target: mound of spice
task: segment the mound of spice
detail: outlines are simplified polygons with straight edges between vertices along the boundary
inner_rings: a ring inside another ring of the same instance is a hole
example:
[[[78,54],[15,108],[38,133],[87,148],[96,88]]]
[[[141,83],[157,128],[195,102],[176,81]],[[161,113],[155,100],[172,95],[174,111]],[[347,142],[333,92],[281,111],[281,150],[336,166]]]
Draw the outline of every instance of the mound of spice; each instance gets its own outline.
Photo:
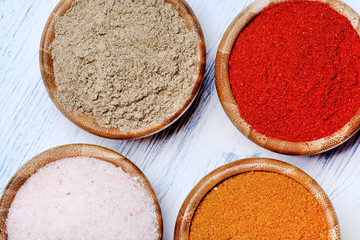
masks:
[[[51,45],[55,83],[58,88],[56,96],[69,113],[78,111],[93,119],[102,127],[118,127],[121,133],[127,133],[133,129],[150,127],[161,123],[171,117],[183,107],[191,95],[197,74],[195,65],[198,59],[194,52],[198,42],[198,35],[193,31],[189,31],[184,20],[172,5],[164,0],[133,0],[113,1],[95,0],[91,1],[83,0],[75,0],[70,9],[55,24],[55,37]]]
[[[126,173],[120,168],[101,160],[85,157],[60,159],[41,168],[26,181],[17,193],[9,211],[6,222],[8,239],[13,240],[65,239],[69,240],[112,239],[154,240],[158,238],[158,227],[155,203],[147,191],[137,180]]]
[[[229,62],[229,75],[231,88],[239,109],[240,115],[253,129],[266,136],[293,142],[311,141],[333,134],[345,125],[355,114],[360,108],[360,38],[348,19],[334,10],[327,4],[316,1],[300,1],[296,0],[273,4],[267,7],[249,22],[241,31],[232,49]]]
[[[205,239],[305,239],[311,240],[316,239],[328,239],[328,233],[325,215],[316,199],[300,184],[284,175],[276,173],[256,171],[239,174],[225,180],[219,184],[208,193],[201,202],[196,210],[191,224],[190,235],[190,240]]]

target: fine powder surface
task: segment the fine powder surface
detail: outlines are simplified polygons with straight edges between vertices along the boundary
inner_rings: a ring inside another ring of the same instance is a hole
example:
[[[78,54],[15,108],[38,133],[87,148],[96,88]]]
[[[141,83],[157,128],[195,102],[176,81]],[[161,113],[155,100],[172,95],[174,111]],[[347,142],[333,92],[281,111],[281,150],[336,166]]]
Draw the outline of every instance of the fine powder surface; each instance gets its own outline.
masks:
[[[316,199],[301,185],[286,176],[277,173],[256,171],[240,174],[223,181],[210,191],[201,202],[196,210],[191,224],[190,235],[190,240],[209,239],[213,240],[244,239],[299,239],[303,240],[328,239],[328,233],[325,215]]]
[[[239,109],[240,115],[253,129],[266,136],[293,142],[312,141],[334,133],[345,125],[355,114],[360,108],[360,38],[348,19],[334,10],[329,5],[316,1],[290,1],[270,5],[249,22],[240,33],[232,49],[229,62],[229,75],[231,88]]]
[[[153,240],[158,239],[158,228],[156,210],[153,199],[136,178],[130,176],[119,167],[101,160],[85,157],[76,157],[74,158],[65,158],[48,164],[41,168],[26,181],[17,193],[9,211],[8,217],[6,221],[8,240],[84,240],[114,239]]]
[[[173,6],[164,0],[91,0],[75,0],[70,9],[55,24],[55,37],[51,45],[55,83],[58,88],[56,96],[70,114],[77,110],[93,119],[102,127],[118,127],[121,133],[127,133],[132,129],[152,127],[167,120],[183,107],[192,93],[197,74],[195,66],[198,59],[194,52],[198,42],[198,37],[195,31],[189,31],[184,20]]]

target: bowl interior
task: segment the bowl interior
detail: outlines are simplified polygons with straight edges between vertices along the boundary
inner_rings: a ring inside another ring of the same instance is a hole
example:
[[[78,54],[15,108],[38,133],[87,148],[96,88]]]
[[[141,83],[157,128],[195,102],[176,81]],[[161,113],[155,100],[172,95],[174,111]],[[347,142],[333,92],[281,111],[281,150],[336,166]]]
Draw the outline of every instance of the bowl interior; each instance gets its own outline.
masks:
[[[337,131],[329,136],[312,141],[304,142],[292,142],[266,136],[254,130],[240,115],[237,104],[231,90],[229,79],[228,67],[230,54],[237,37],[241,31],[247,24],[254,17],[270,4],[282,2],[289,0],[256,0],[241,12],[236,16],[227,29],[219,45],[215,65],[215,79],[218,96],[221,103],[227,115],[232,122],[244,135],[257,144],[269,150],[284,154],[305,155],[319,153],[335,147],[342,143],[352,136],[360,128],[360,108],[353,117],[347,124]],[[315,0],[326,3],[335,10],[348,18],[355,30],[360,34],[360,17],[355,11],[345,4],[338,0]]]
[[[162,237],[162,219],[160,207],[156,196],[150,184],[144,175],[133,163],[121,155],[111,150],[99,146],[84,144],[70,144],[72,145],[67,145],[56,147],[41,153],[30,160],[26,163],[16,172],[7,185],[0,201],[0,238],[5,240],[7,239],[6,228],[6,221],[9,209],[16,194],[24,182],[40,168],[51,162],[65,158],[81,156],[90,157],[105,161],[113,164],[117,167],[121,167],[123,171],[127,173],[131,176],[137,178],[139,182],[145,189],[153,200],[156,210],[158,226],[159,226],[158,233],[160,240]]]
[[[191,223],[195,212],[198,206],[207,193],[213,189],[217,185],[228,178],[242,173],[254,171],[264,171],[282,174],[292,179],[303,186],[308,191],[312,194],[319,203],[325,215],[329,232],[329,239],[340,239],[339,227],[336,215],[331,203],[326,194],[323,190],[311,177],[301,170],[287,163],[273,159],[259,158],[251,158],[233,162],[216,169],[205,177],[194,187],[185,200],[179,212],[176,222],[174,237],[175,240],[185,240],[189,239]]]
[[[40,60],[40,68],[44,84],[52,100],[60,111],[70,120],[83,129],[93,134],[104,137],[116,139],[128,139],[144,137],[155,133],[162,130],[178,119],[190,106],[198,92],[204,75],[206,59],[206,54],[204,38],[201,28],[194,14],[185,1],[179,0],[168,0],[166,1],[173,5],[185,21],[189,30],[195,32],[198,36],[198,43],[195,49],[195,71],[196,73],[192,79],[193,87],[191,94],[183,106],[175,113],[165,121],[151,125],[147,127],[141,127],[131,130],[127,133],[123,133],[119,131],[119,128],[108,128],[100,126],[96,121],[78,111],[68,112],[56,97],[57,87],[55,83],[51,51],[50,52],[50,47],[55,35],[55,24],[58,18],[64,15],[66,11],[70,8],[74,0],[61,0],[50,15],[44,28],[41,40],[39,56]]]

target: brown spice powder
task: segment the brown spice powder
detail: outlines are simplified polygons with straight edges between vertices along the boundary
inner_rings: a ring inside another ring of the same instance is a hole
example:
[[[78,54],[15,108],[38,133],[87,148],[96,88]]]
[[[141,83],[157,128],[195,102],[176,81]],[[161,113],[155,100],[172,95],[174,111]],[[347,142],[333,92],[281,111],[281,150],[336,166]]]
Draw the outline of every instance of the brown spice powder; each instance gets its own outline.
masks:
[[[56,96],[69,113],[79,111],[95,120],[103,127],[118,127],[123,134],[139,127],[148,127],[162,122],[170,117],[183,107],[191,93],[196,75],[195,66],[196,61],[195,50],[198,41],[198,37],[196,33],[187,29],[186,24],[175,8],[164,0],[75,0],[70,9],[57,22],[55,28],[55,37],[51,45],[55,82],[58,87]]]
[[[260,172],[256,171],[239,174],[224,181],[208,193],[197,208],[191,225],[190,240],[205,239],[301,239],[328,239],[328,233],[325,215],[316,199],[303,187],[299,184],[286,176],[280,174],[268,172]]]

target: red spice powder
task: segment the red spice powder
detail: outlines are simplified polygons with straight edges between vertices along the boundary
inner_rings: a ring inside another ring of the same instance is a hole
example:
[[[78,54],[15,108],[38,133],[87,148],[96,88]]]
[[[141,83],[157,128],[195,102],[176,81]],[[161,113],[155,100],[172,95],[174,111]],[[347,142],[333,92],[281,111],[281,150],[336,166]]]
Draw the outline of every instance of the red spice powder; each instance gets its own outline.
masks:
[[[335,132],[345,125],[360,108],[360,38],[348,19],[334,10],[329,5],[315,1],[290,1],[271,5],[258,14],[240,33],[232,49],[229,62],[229,75],[231,88],[235,99],[238,105],[241,117],[257,131],[267,136],[293,142],[312,141],[329,135]]]

